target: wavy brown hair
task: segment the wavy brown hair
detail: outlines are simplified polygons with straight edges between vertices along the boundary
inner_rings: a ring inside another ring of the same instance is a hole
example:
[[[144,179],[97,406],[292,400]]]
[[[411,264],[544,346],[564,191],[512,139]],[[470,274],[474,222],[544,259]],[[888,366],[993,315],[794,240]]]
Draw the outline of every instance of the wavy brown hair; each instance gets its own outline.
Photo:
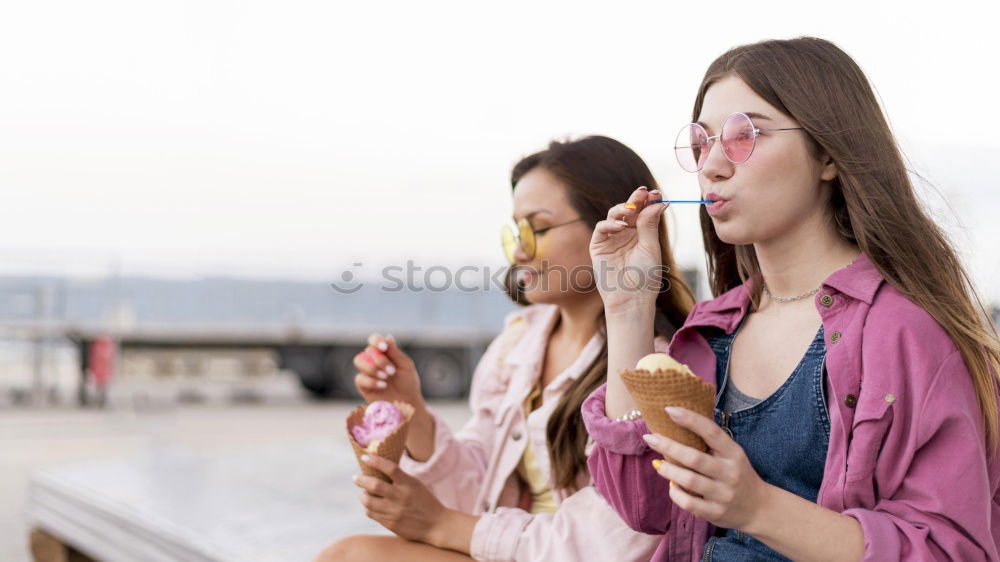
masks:
[[[887,282],[929,313],[942,326],[959,349],[973,379],[990,451],[997,451],[998,437],[997,375],[1000,371],[1000,343],[989,315],[950,241],[919,203],[897,143],[867,78],[852,58],[830,41],[808,37],[786,40],[771,40],[733,48],[716,59],[708,68],[698,92],[693,109],[693,121],[698,120],[706,91],[720,79],[734,75],[747,84],[755,93],[803,127],[815,157],[830,156],[838,169],[831,204],[840,235],[858,246],[869,257]],[[753,278],[752,302],[755,307],[760,301],[760,270],[752,244],[735,246],[721,242],[704,207],[700,215],[712,291],[716,296]]]
[[[590,136],[571,141],[554,141],[544,150],[523,158],[513,168],[511,175],[512,190],[524,175],[537,168],[545,169],[557,177],[566,188],[567,198],[582,219],[593,229],[599,221],[605,219],[610,208],[627,199],[638,186],[646,186],[652,190],[658,186],[646,163],[626,145],[605,136]],[[549,419],[547,426],[547,439],[556,487],[573,490],[577,487],[578,477],[587,471],[585,450],[588,437],[582,421],[581,406],[586,397],[607,379],[607,344],[598,357],[564,394]],[[661,218],[659,226],[661,257],[665,279],[657,299],[658,319],[654,327],[657,334],[668,338],[683,324],[695,301],[693,292],[679,275],[671,250],[665,220]],[[513,266],[505,277],[507,294],[518,304],[529,304],[520,287],[512,281]]]

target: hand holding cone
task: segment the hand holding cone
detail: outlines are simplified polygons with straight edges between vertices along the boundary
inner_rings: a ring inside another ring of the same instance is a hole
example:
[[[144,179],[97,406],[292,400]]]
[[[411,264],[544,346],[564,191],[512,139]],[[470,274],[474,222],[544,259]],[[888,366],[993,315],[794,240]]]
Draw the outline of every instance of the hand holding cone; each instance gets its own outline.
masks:
[[[670,406],[682,407],[712,419],[714,415],[715,391],[714,385],[704,382],[687,367],[665,354],[658,353],[645,356],[633,369],[624,369],[620,374],[627,389],[635,402],[646,424],[652,432],[664,435],[676,441],[706,452],[708,447],[698,435],[672,421],[663,408]],[[665,459],[671,463],[678,464],[669,458]]]

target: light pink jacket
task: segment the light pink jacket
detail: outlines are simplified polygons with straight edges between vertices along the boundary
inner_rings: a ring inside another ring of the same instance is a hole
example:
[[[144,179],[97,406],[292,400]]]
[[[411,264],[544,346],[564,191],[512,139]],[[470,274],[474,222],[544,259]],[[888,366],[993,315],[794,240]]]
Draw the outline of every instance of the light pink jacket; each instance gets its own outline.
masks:
[[[601,332],[594,335],[575,362],[553,380],[543,391],[543,405],[525,418],[523,404],[541,373],[547,342],[560,312],[555,305],[534,304],[508,314],[503,332],[491,343],[474,372],[471,390],[472,419],[455,434],[439,416],[435,416],[435,451],[429,460],[420,464],[404,453],[400,467],[426,484],[447,507],[480,516],[472,537],[471,556],[477,560],[508,561],[649,560],[660,538],[631,530],[590,484],[589,476],[581,479],[582,488],[571,496],[558,488],[553,491],[560,508],[553,514],[533,514],[518,507],[524,489],[515,471],[526,446],[532,446],[541,472],[551,474],[546,437],[546,423],[562,395],[595,360],[603,348],[605,337]],[[660,339],[657,344],[664,350],[667,342]]]

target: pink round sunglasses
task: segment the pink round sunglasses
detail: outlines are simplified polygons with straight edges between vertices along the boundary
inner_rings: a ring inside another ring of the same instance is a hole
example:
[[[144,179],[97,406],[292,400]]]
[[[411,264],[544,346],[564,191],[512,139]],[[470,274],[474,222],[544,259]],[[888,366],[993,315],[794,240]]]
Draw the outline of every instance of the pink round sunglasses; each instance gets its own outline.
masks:
[[[681,167],[688,172],[697,172],[702,169],[708,157],[713,143],[717,140],[721,142],[723,153],[731,162],[739,164],[747,161],[755,148],[757,138],[761,132],[796,130],[803,130],[803,127],[762,129],[755,127],[749,115],[740,111],[727,116],[719,135],[709,136],[703,126],[698,123],[691,123],[684,126],[678,134],[675,143],[675,154]]]

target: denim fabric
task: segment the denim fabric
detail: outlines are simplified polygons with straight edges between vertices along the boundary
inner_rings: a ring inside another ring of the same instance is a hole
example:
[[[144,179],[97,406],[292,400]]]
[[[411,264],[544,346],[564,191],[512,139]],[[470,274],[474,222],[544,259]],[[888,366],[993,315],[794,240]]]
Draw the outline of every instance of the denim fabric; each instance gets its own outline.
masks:
[[[735,388],[728,380],[732,344],[739,330],[709,338],[708,342],[717,357],[717,395],[715,419],[743,448],[756,471],[764,481],[815,502],[822,481],[830,434],[830,425],[824,393],[824,379],[826,348],[822,326],[793,372],[777,390],[757,404],[730,412],[720,407],[730,402],[725,397]],[[750,535],[734,529],[718,529],[705,545],[702,560],[734,562],[787,559]]]

